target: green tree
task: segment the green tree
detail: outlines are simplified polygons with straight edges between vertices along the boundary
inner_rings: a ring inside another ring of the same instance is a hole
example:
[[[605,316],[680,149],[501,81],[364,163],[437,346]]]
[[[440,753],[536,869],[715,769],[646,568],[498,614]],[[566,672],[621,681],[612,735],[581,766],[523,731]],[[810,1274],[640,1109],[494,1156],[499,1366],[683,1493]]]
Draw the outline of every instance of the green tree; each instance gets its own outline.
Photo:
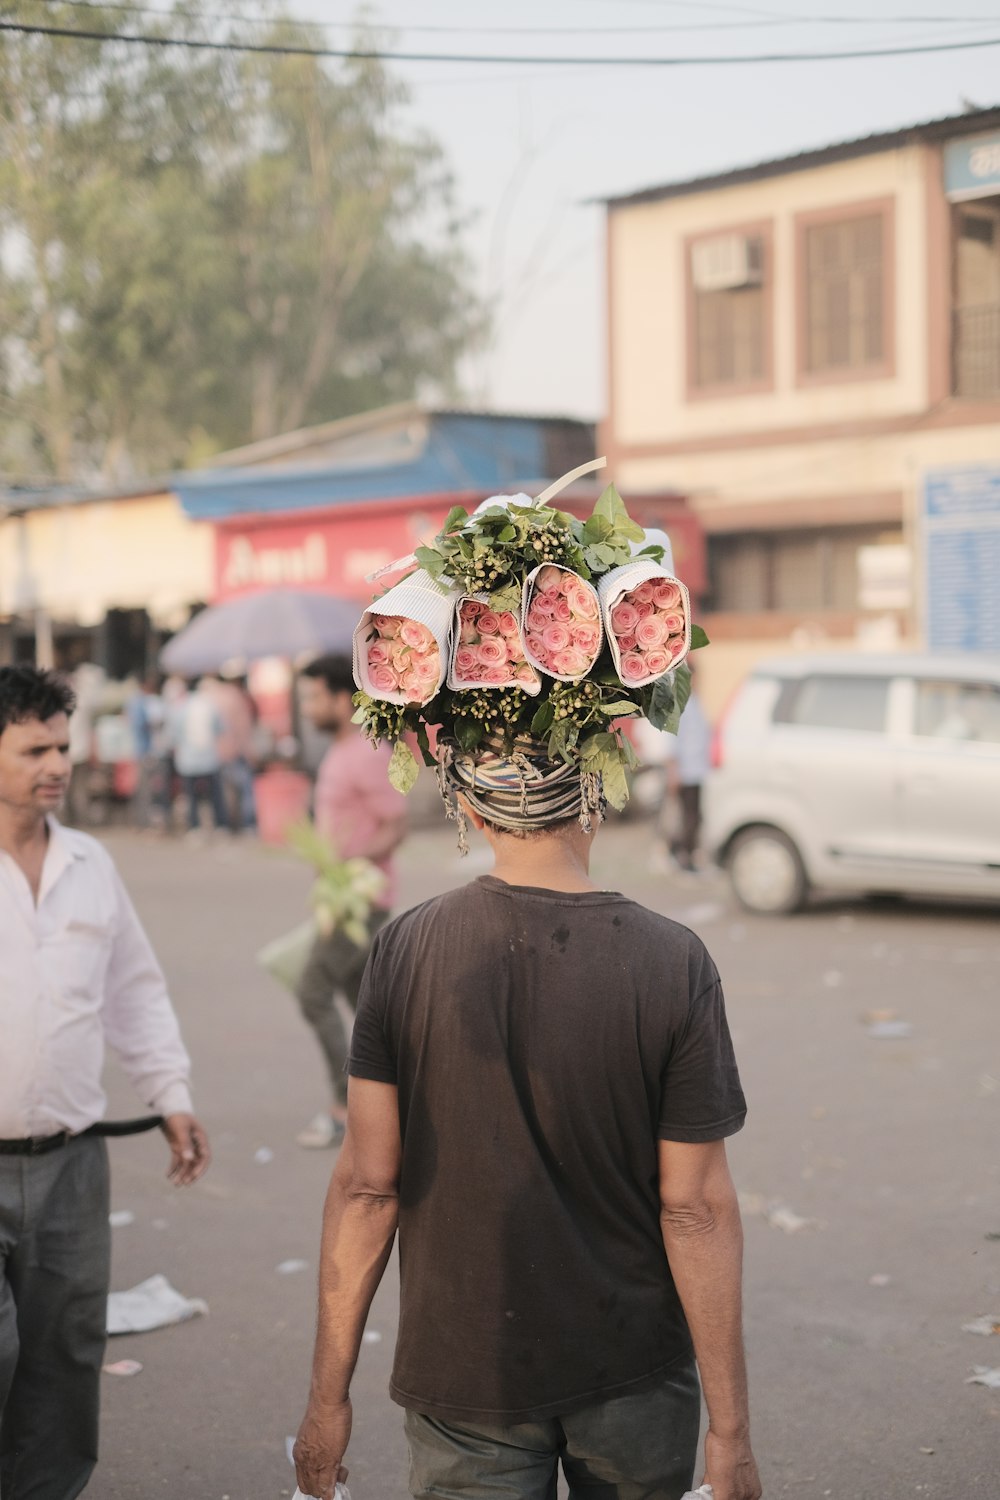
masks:
[[[403,131],[397,120],[403,92],[379,62],[349,62],[334,72],[317,58],[205,53],[0,33],[0,456],[32,443],[40,467],[63,479],[98,469],[107,479],[172,466],[186,458],[435,388],[450,391],[458,358],[482,330],[447,172],[436,144]],[[220,39],[220,21],[191,3],[169,16],[25,1],[0,13],[91,31],[170,29]],[[313,45],[323,38],[278,16],[252,39]]]

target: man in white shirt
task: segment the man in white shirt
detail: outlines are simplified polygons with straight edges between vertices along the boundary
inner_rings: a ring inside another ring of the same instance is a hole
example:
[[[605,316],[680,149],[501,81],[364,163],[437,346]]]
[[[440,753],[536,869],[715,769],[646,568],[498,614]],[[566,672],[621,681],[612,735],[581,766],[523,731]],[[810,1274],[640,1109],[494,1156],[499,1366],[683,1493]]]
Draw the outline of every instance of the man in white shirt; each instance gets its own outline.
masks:
[[[168,1177],[179,1186],[198,1179],[211,1159],[206,1134],[192,1113],[188,1061],[162,973],[109,855],[96,841],[55,821],[70,779],[69,716],[74,706],[73,692],[53,675],[28,667],[0,668],[0,1304],[0,1492],[5,1500],[72,1500],[84,1490],[96,1461],[100,1368],[103,1357],[110,1261],[108,1157],[105,1143],[97,1134],[107,1104],[100,1081],[106,1042],[117,1052],[142,1102],[162,1118],[171,1153]]]

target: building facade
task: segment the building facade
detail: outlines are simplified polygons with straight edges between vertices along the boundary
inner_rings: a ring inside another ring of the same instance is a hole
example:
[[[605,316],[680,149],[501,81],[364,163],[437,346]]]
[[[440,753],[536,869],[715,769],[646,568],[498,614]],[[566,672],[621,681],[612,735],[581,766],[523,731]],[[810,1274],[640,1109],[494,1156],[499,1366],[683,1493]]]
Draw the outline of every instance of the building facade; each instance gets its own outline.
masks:
[[[704,668],[717,704],[754,659],[791,647],[918,644],[929,636],[925,499],[936,473],[970,474],[974,490],[988,495],[1000,462],[1000,109],[992,109],[613,199],[607,205],[609,407],[603,440],[622,489],[673,487],[687,495],[708,536],[709,584],[705,622],[715,645]],[[986,588],[971,563],[955,588]],[[968,643],[994,646],[986,629]]]

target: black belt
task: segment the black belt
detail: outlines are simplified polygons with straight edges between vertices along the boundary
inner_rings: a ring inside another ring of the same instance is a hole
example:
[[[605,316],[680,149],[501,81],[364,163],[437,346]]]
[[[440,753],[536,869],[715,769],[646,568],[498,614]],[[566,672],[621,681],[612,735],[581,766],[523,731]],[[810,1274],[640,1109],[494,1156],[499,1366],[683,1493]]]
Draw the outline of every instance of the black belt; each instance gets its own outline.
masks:
[[[62,1131],[50,1136],[24,1137],[0,1141],[0,1155],[41,1155],[63,1147],[70,1141],[84,1137],[115,1137],[136,1134],[162,1126],[164,1116],[152,1115],[131,1120],[117,1121],[100,1121],[77,1133]]]

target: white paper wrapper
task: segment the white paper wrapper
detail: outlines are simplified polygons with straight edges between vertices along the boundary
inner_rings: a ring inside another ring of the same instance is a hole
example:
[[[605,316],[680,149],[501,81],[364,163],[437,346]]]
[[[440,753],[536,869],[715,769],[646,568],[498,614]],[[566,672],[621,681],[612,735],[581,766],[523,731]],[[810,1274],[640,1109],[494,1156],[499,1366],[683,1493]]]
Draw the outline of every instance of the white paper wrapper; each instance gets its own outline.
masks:
[[[619,643],[612,628],[611,617],[612,609],[628,594],[645,582],[652,580],[662,580],[676,585],[682,594],[679,607],[684,619],[683,646],[672,655],[667,670],[672,670],[689,654],[691,638],[691,618],[690,597],[686,586],[662,565],[637,556],[634,561],[620,565],[603,576],[598,585],[603,620],[616,670],[625,688],[640,687],[666,674],[665,672],[630,681],[623,676]]]
[[[600,654],[603,638],[599,597],[592,585],[571,569],[555,564],[540,564],[527,575],[522,590],[521,628],[526,658],[535,669],[561,681],[568,682],[580,681],[589,673]],[[592,595],[598,605],[596,617],[592,623],[598,628],[598,645],[582,672],[571,675],[561,674],[544,665],[532,652],[528,644],[527,619],[538,574],[546,567],[554,567],[558,572],[567,574]]]
[[[670,577],[674,577],[674,565],[672,549],[672,545],[668,536],[662,529],[651,527],[645,529],[645,536],[643,541],[630,543],[630,549],[634,558],[650,545],[657,545],[663,548],[663,557],[660,565]]]
[[[483,688],[493,691],[502,691],[516,687],[533,696],[540,692],[542,682],[535,671],[532,681],[514,681],[498,684],[490,684],[466,679],[460,676],[457,667],[457,658],[461,645],[461,606],[467,601],[473,601],[485,605],[489,605],[489,596],[484,593],[459,595],[455,604],[454,626],[447,678],[447,686],[454,691],[461,691]],[[518,618],[518,638],[523,653],[524,649],[523,632]],[[517,619],[517,612],[512,611]]]
[[[439,585],[422,568],[390,589],[365,610],[354,633],[353,648],[354,678],[359,689],[377,700],[401,704],[415,701],[400,691],[376,690],[371,682],[368,665],[368,636],[372,633],[372,615],[384,615],[417,621],[430,629],[438,645],[440,656],[440,671],[437,683],[420,700],[425,703],[439,690],[445,678],[450,652],[456,590]]]

